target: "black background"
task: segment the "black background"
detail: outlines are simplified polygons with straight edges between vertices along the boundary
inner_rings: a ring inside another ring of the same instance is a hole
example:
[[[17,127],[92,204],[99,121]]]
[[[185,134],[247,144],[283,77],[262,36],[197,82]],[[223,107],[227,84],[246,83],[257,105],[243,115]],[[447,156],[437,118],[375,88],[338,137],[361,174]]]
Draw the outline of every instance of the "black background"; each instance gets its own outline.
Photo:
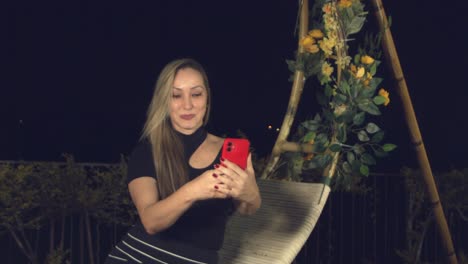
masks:
[[[62,160],[61,153],[73,153],[78,161],[117,162],[121,154],[128,154],[138,140],[157,75],[165,64],[174,58],[189,57],[197,59],[206,67],[213,91],[212,130],[218,134],[235,134],[236,129],[241,129],[249,137],[260,156],[270,153],[276,134],[275,130],[268,130],[267,126],[279,127],[287,106],[291,85],[285,59],[293,59],[297,41],[293,33],[297,12],[297,1],[115,1],[13,1],[1,10],[2,35],[1,40],[1,62],[4,66],[0,86],[0,160]],[[467,167],[468,152],[466,114],[466,102],[468,98],[466,75],[468,57],[467,24],[461,1],[442,2],[438,1],[383,1],[387,14],[392,17],[392,31],[429,157],[434,169],[444,170],[451,167]],[[400,146],[394,154],[379,166],[381,170],[398,171],[401,166],[417,166],[411,146],[399,99],[394,88],[389,71],[381,66],[379,74],[385,78],[392,102],[385,110],[379,124],[387,133],[387,140]],[[312,87],[306,86],[297,117],[299,121],[313,115],[317,108]],[[375,23],[371,14],[368,23]]]

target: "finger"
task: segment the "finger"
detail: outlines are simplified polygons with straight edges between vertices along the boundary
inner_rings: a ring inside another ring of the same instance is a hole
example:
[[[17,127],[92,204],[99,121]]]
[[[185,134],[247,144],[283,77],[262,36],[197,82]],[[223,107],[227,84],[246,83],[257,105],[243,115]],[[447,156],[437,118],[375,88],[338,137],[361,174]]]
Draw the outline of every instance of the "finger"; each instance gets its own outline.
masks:
[[[213,198],[223,199],[228,198],[228,195],[225,193],[220,192],[216,191],[213,194]]]
[[[235,173],[240,175],[244,173],[244,170],[242,169],[236,164],[226,159],[222,158],[221,161],[221,165],[223,165],[223,164],[228,168],[234,171]]]
[[[225,185],[216,185],[215,190],[215,192],[219,193],[224,194],[224,195],[229,197],[230,195],[231,190]]]
[[[247,169],[251,169],[253,170],[252,156],[251,153],[249,153],[247,161]]]
[[[223,177],[223,179],[228,179],[232,182],[237,182],[240,178],[240,176],[234,171],[226,166],[223,166],[222,164],[216,165],[216,170],[217,174],[220,178]]]
[[[238,184],[234,181],[228,176],[224,174],[220,176],[219,177],[219,181],[221,182],[230,189],[235,188],[237,185]]]

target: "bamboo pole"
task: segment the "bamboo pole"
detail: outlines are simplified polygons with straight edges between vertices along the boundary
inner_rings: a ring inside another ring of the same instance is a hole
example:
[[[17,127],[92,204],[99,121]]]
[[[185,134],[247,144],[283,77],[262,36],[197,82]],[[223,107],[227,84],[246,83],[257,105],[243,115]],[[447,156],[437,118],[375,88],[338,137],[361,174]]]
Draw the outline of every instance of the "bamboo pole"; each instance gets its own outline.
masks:
[[[386,59],[389,63],[390,68],[397,83],[397,91],[402,101],[406,122],[409,128],[411,139],[415,149],[420,167],[422,171],[427,191],[429,195],[432,206],[432,208],[443,243],[446,250],[447,257],[450,263],[454,264],[458,263],[452,240],[434,179],[420,131],[406,83],[395,46],[384,9],[381,0],[371,0],[373,5],[382,36],[382,44]]]
[[[294,74],[294,79],[291,93],[286,114],[285,114],[282,125],[280,129],[279,134],[273,148],[271,156],[261,175],[261,179],[266,179],[274,169],[279,159],[280,155],[284,150],[282,147],[287,140],[293,122],[295,117],[300,99],[303,89],[305,80],[303,71],[296,70]],[[304,52],[304,48],[299,43],[302,38],[306,36],[308,29],[309,11],[308,0],[302,0],[300,4],[300,15],[298,41],[298,55]],[[291,143],[290,145],[295,143]]]

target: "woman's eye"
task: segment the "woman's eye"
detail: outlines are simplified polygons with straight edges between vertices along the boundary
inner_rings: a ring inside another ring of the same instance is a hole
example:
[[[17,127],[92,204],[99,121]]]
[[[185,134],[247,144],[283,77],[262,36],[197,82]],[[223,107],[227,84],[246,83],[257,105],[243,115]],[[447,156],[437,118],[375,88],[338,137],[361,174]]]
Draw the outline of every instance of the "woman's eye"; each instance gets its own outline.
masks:
[[[173,94],[172,97],[178,99],[176,98],[180,98],[182,96],[178,94]]]
[[[195,93],[197,94],[192,94],[193,97],[197,97],[202,96],[202,93]]]

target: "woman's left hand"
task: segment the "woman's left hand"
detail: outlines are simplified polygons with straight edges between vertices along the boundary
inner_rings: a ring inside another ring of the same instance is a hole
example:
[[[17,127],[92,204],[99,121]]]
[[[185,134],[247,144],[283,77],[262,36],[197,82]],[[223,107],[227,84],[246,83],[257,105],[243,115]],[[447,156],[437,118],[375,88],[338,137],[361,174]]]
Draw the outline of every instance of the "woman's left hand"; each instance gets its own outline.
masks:
[[[215,172],[219,181],[219,188],[217,191],[225,193],[229,196],[241,202],[244,202],[250,204],[257,204],[256,201],[260,199],[259,190],[256,182],[254,169],[253,168],[251,157],[251,154],[249,154],[247,162],[247,166],[245,170],[241,169],[238,165],[226,159],[222,159],[220,164],[215,165]]]

